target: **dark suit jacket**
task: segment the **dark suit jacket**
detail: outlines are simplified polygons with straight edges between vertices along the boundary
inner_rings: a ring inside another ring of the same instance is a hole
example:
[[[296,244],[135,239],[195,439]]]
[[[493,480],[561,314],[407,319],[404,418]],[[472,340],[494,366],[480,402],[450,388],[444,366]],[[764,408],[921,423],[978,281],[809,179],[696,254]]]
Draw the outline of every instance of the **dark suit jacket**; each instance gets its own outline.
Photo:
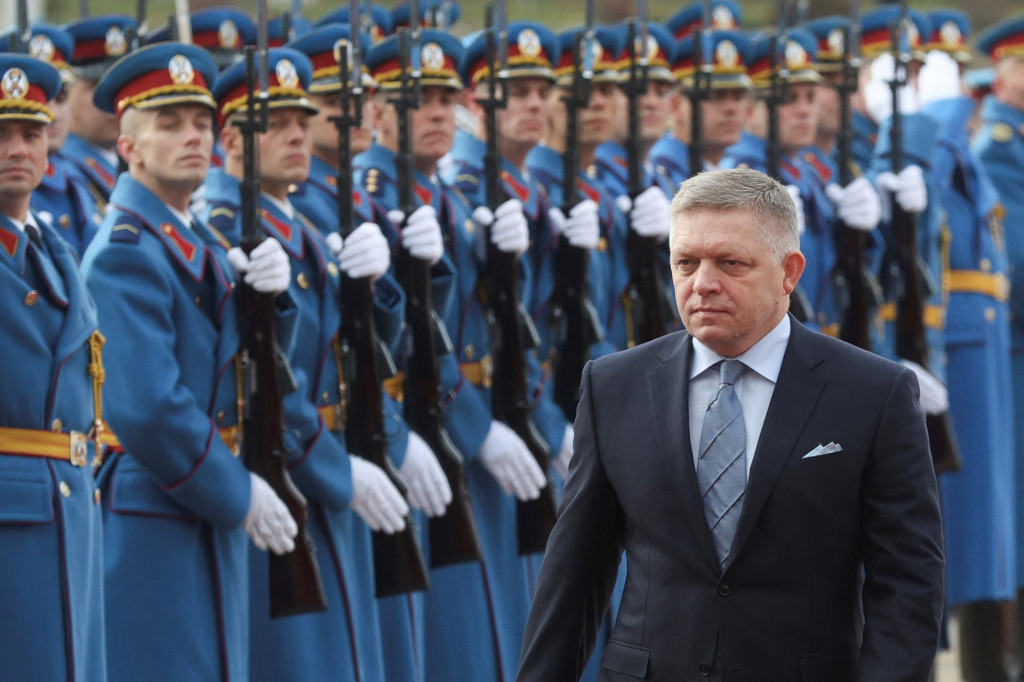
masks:
[[[688,379],[692,345],[685,331],[588,364],[575,429],[575,453],[557,525],[549,541],[527,629],[518,679],[523,682],[565,682],[578,679],[590,654],[614,584],[621,552],[627,551],[628,575],[618,617],[602,661],[601,682],[720,680],[724,682],[927,682],[936,649],[942,611],[943,563],[939,508],[924,419],[918,405],[916,377],[898,365],[812,331],[793,320],[791,337],[757,447],[732,553],[723,571],[719,568],[698,491],[688,427]],[[803,459],[817,444],[841,444],[843,452]]]

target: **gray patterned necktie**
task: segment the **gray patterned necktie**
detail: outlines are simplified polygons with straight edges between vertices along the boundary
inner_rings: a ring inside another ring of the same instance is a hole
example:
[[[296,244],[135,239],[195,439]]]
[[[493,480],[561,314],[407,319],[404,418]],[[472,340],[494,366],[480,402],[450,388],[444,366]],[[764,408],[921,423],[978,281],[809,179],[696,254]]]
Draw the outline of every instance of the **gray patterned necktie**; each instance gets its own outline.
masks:
[[[697,467],[697,476],[707,523],[711,531],[719,561],[722,566],[728,557],[742,507],[746,484],[745,429],[741,405],[733,385],[746,367],[738,360],[732,359],[719,362],[720,382],[716,395],[709,405],[704,417],[700,441],[700,450]]]

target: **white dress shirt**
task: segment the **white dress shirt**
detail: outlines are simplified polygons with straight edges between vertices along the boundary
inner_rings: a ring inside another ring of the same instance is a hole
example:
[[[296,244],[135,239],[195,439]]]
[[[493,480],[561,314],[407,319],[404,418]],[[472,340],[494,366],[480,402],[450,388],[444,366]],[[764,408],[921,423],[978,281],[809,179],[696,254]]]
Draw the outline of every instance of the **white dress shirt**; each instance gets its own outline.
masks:
[[[268,200],[285,214],[290,220],[295,220],[296,216],[296,210],[288,199],[282,200],[264,192],[265,193],[261,193],[262,197]]]
[[[773,394],[791,333],[791,324],[787,314],[782,321],[749,349],[737,357],[746,367],[734,387],[742,408],[746,439],[745,462],[748,476],[767,411]],[[715,365],[726,358],[714,352],[696,339],[692,337],[693,351],[689,381],[689,414],[690,440],[695,468],[699,458],[700,441],[704,417],[711,400],[715,397],[720,379],[719,369]]]

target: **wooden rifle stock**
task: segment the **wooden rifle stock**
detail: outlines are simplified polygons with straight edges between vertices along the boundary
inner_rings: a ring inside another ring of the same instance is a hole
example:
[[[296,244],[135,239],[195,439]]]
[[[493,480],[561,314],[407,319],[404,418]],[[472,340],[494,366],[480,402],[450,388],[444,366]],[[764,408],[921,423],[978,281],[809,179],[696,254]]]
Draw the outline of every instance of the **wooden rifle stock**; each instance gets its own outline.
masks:
[[[286,360],[277,345],[275,332],[276,308],[275,295],[257,292],[242,281],[238,286],[239,306],[240,357],[247,390],[243,436],[246,465],[252,472],[265,480],[287,507],[298,527],[294,550],[281,556],[269,551],[270,606],[271,618],[276,618],[326,610],[327,606],[312,540],[308,533],[306,501],[287,473],[287,453],[283,442],[284,420],[281,402],[283,394],[296,389]],[[266,129],[266,107],[264,101],[256,112],[254,51],[248,46],[245,52],[247,72],[248,107],[246,117],[237,124],[242,130],[244,158],[244,174],[241,191],[242,231],[241,247],[248,255],[262,240],[259,207],[260,196],[256,135]]]

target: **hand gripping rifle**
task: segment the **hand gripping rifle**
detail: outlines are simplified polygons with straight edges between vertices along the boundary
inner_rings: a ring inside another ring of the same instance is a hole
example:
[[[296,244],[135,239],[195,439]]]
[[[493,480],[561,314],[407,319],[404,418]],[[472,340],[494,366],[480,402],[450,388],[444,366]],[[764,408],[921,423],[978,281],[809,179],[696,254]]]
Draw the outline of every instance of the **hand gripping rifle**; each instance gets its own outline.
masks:
[[[787,0],[779,0],[778,9],[777,30],[770,40],[771,85],[766,101],[768,112],[768,137],[766,149],[766,174],[784,184],[780,169],[781,163],[781,143],[779,129],[779,108],[787,103],[789,95],[788,79],[789,73],[785,52],[789,41],[789,32],[787,18]],[[790,293],[790,311],[799,322],[807,322],[813,318],[813,309],[803,290],[798,286]]]
[[[711,42],[711,0],[703,0],[701,26],[699,30],[694,31],[694,42],[693,55],[695,68],[692,85],[688,94],[691,105],[691,130],[689,151],[689,177],[693,177],[703,170],[704,156],[702,103],[711,99],[712,84],[713,55],[710,50]]]
[[[374,294],[370,277],[353,279],[343,274],[340,305],[342,314],[340,337],[346,386],[342,393],[346,420],[346,440],[348,449],[381,468],[405,499],[407,493],[405,486],[387,455],[382,380],[397,374],[390,353],[376,332],[374,318]],[[351,50],[343,44],[338,51],[341,106],[341,115],[331,118],[339,134],[339,156],[337,204],[340,234],[346,239],[357,226],[352,197],[351,150],[351,128],[361,124],[362,93],[359,30],[353,29],[349,43]],[[428,589],[427,573],[411,515],[406,514],[404,530],[393,534],[376,530],[372,535],[376,596],[381,598]]]
[[[406,321],[411,341],[406,367],[404,415],[409,427],[425,441],[437,457],[452,490],[453,499],[443,516],[428,519],[428,533],[431,564],[433,568],[482,559],[482,552],[464,471],[464,458],[454,445],[445,428],[439,357],[454,350],[443,323],[434,307],[430,265],[402,248],[398,255],[397,271],[406,295]],[[419,107],[420,99],[420,73],[413,54],[419,30],[418,7],[415,0],[410,4],[410,28],[399,31],[400,87],[391,101],[398,119],[397,187],[399,208],[408,217],[418,208],[414,193],[415,171],[411,111]]]
[[[575,421],[582,371],[590,355],[589,350],[592,344],[602,339],[602,333],[596,310],[588,295],[590,250],[573,246],[564,234],[559,237],[555,258],[555,286],[552,298],[552,319],[558,346],[554,359],[554,398],[570,422]],[[566,143],[563,158],[562,195],[562,212],[567,218],[579,199],[577,172],[579,161],[579,111],[588,105],[593,71],[591,46],[594,39],[594,0],[587,0],[586,30],[574,35],[573,82],[562,97],[566,112]]]
[[[275,336],[275,295],[258,292],[241,281],[237,290],[240,301],[239,323],[241,342],[239,351],[246,392],[243,429],[245,461],[251,471],[265,480],[285,504],[299,528],[294,550],[282,556],[269,552],[270,606],[272,618],[326,610],[327,606],[312,541],[308,533],[306,501],[287,473],[287,453],[283,441],[282,395],[295,390],[295,383],[286,359],[277,344]],[[256,97],[256,71],[254,49],[250,46],[245,48],[248,105],[244,119],[236,122],[243,137],[244,171],[241,187],[241,203],[243,234],[240,247],[248,254],[263,241],[260,227],[260,190],[256,136],[266,130],[268,112],[267,101],[266,50],[260,54],[259,103]]]
[[[897,302],[895,328],[898,357],[918,363],[930,372],[931,362],[924,321],[926,300],[935,287],[927,268],[920,255],[919,248],[917,216],[905,211],[893,195],[891,205],[892,227],[895,243],[895,260],[900,276],[901,294]],[[901,0],[899,20],[890,27],[895,69],[894,79],[890,83],[893,103],[890,138],[892,172],[897,174],[904,168],[902,131],[902,114],[899,99],[900,89],[906,85],[910,56],[906,28],[909,20],[906,0]],[[948,411],[938,415],[926,415],[926,421],[934,468],[938,472],[953,472],[962,469],[962,460],[954,433],[951,418]]]
[[[843,300],[840,336],[842,340],[867,350],[871,348],[871,314],[881,302],[880,288],[875,277],[864,260],[867,238],[864,231],[853,229],[838,221],[836,236],[839,252],[833,274],[833,281]],[[851,95],[857,91],[861,64],[860,47],[860,0],[851,0],[850,21],[844,30],[844,55],[840,81],[836,86],[840,96],[840,132],[838,140],[839,185],[846,187],[854,180],[852,152],[853,137]]]
[[[527,352],[539,344],[537,333],[519,299],[518,284],[519,263],[516,255],[501,251],[488,238],[486,288],[488,312],[494,334],[492,351],[493,359],[492,410],[494,418],[506,424],[522,439],[546,476],[549,468],[549,452],[531,419],[527,380]],[[486,49],[488,69],[488,96],[479,101],[485,112],[487,147],[484,160],[484,175],[487,204],[493,213],[504,200],[501,184],[501,156],[499,148],[498,110],[507,105],[507,40],[504,0],[497,0],[496,5],[487,7]],[[542,552],[557,518],[557,508],[552,485],[548,479],[537,500],[517,501],[518,550],[521,556]]]
[[[630,277],[627,289],[628,308],[632,319],[632,345],[640,344],[665,335],[672,308],[662,273],[659,240],[654,237],[644,237],[629,229],[627,243]],[[648,41],[646,0],[637,0],[637,19],[628,24],[627,33],[629,64],[629,75],[623,86],[627,98],[628,110],[627,167],[630,200],[635,200],[645,189],[639,104],[648,87]]]

